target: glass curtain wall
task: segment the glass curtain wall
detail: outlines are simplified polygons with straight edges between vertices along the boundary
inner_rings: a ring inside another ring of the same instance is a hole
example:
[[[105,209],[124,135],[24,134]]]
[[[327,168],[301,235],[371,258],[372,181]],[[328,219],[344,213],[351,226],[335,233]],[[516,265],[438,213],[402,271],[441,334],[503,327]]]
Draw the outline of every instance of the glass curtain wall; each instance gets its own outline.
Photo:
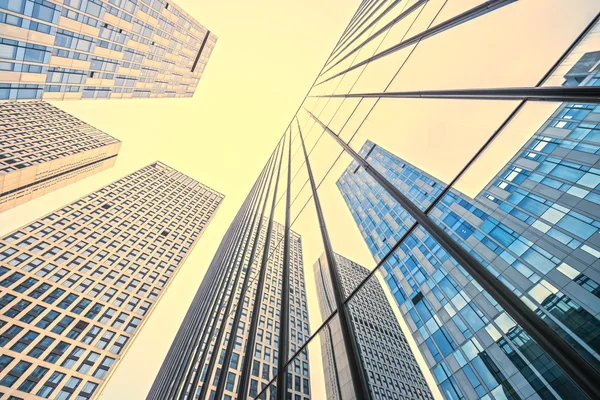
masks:
[[[285,132],[230,229],[197,296],[198,305],[209,298],[210,282],[225,273],[222,307],[193,305],[156,380],[150,398],[363,399],[599,399],[600,363],[600,94],[600,5],[596,1],[556,2],[550,7],[543,1],[374,0],[362,1]],[[251,224],[252,215],[279,223],[269,246],[244,249],[245,238],[270,233]],[[218,340],[221,347],[214,362],[181,360],[177,351],[187,343],[212,353]],[[185,327],[212,325],[193,321],[224,321],[200,340],[185,335]],[[197,380],[176,379],[176,369],[202,371]],[[272,318],[274,339],[266,343],[260,335]],[[276,293],[274,314],[269,316],[268,290]],[[167,397],[151,397],[169,385],[178,387]],[[232,279],[237,268],[250,279]],[[232,329],[239,344],[227,346]],[[294,240],[301,242],[301,249],[291,250]],[[275,268],[275,281],[264,279]]]

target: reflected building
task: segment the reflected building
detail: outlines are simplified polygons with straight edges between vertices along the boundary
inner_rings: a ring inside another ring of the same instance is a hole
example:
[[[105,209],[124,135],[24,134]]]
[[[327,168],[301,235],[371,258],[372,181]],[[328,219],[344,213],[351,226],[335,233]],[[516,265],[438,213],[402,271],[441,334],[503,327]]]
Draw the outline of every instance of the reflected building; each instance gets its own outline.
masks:
[[[189,97],[193,95],[217,40],[216,36],[174,3],[166,0],[64,0],[10,0],[0,2],[0,100],[35,99],[53,100],[179,97]]]
[[[104,383],[110,375],[210,222],[223,198],[221,194],[164,164],[156,162],[30,223],[0,238],[0,397],[13,400],[34,399],[90,399],[98,396]]]
[[[258,281],[257,271],[260,267],[260,257],[255,257],[251,268],[249,268],[250,250],[256,239],[256,231],[247,230],[242,243],[249,241],[243,262],[224,261],[217,253],[180,328],[178,333],[151,389],[148,399],[183,399],[214,398],[226,350],[230,340],[234,340],[222,398],[229,399],[255,398],[277,374],[279,330],[279,318],[281,310],[281,292],[283,248],[280,244],[284,235],[284,226],[274,221],[271,236],[271,252],[266,267],[262,301],[258,304],[254,304]],[[289,282],[290,286],[289,321],[290,354],[294,354],[308,339],[310,335],[302,254],[302,237],[291,230],[290,247]],[[288,397],[297,400],[307,400],[311,398],[310,371],[308,352],[306,347],[291,364],[287,371]],[[258,323],[249,374],[249,387],[247,395],[243,396],[238,394],[243,365],[244,352],[247,347],[252,315],[258,311]],[[198,356],[186,362],[182,351],[186,349],[181,346],[187,338],[182,334],[193,327],[204,333],[186,345],[191,349],[199,349]],[[202,309],[196,301],[207,297],[206,290],[212,287],[219,287],[220,281],[229,284],[210,295],[217,301],[213,312]],[[212,327],[217,328],[222,321],[226,322],[224,340],[215,346],[215,335],[207,335]],[[257,250],[263,251],[267,235],[267,222],[265,217],[258,236]],[[236,336],[231,335],[235,312],[241,303],[241,317]],[[236,300],[235,310],[227,315],[223,315],[229,295],[234,295]],[[250,270],[250,290],[241,294],[243,279]],[[210,273],[216,272],[219,266],[228,278],[218,278]],[[209,371],[210,359],[214,351],[219,358]],[[266,390],[271,399],[275,398],[276,388],[272,386]],[[173,378],[167,374],[174,369],[180,369],[180,375]],[[200,313],[197,322],[192,325],[192,318],[195,313]],[[243,267],[238,279],[234,278],[236,269]],[[206,394],[199,397],[205,384],[209,385],[205,390]],[[203,372],[197,377],[198,370]],[[224,238],[222,245],[228,242]]]
[[[489,183],[473,199],[452,187],[446,193],[444,183],[370,141],[366,142],[360,152],[364,158],[441,227],[528,305],[553,329],[569,342],[594,366],[598,366],[600,347],[600,233],[600,107],[596,104],[563,103]],[[406,212],[379,188],[365,171],[353,162],[338,180],[337,184],[372,255],[379,262],[402,235],[407,234],[406,239],[384,264],[386,280],[415,339],[442,392],[447,399],[510,398],[586,398],[538,346],[431,236],[420,227],[408,232],[413,222]],[[580,58],[565,76],[565,85],[598,85],[600,52],[588,52]],[[441,194],[440,202],[433,202]]]
[[[120,141],[89,125],[69,114],[43,101],[0,102],[0,113],[2,120],[0,131],[0,212],[4,211],[39,197],[89,176],[114,166],[121,145]]]
[[[360,350],[363,367],[366,373],[372,399],[434,399],[390,305],[384,291],[376,277],[371,277],[348,304],[354,330]],[[327,399],[336,400],[352,398],[353,393],[347,392],[349,388],[341,388],[340,375],[347,374],[348,362],[343,346],[337,345],[342,342],[338,318],[334,319],[319,333],[321,345]],[[313,266],[321,315],[331,315],[336,309],[325,255],[322,255]],[[335,254],[336,266],[341,278],[345,299],[371,272],[366,268],[338,254]]]

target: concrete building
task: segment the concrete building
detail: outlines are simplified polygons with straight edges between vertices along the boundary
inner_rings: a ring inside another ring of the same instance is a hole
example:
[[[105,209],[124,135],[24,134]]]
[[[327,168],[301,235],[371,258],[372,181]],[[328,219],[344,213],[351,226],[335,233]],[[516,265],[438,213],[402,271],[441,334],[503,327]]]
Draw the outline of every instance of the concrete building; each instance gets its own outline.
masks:
[[[160,298],[201,236],[217,210],[224,196],[162,163],[156,162],[30,223],[0,238],[0,398],[14,400],[51,398],[64,400],[95,398]]]
[[[216,36],[174,3],[163,0],[8,0],[0,3],[0,100],[35,99],[53,100],[179,97],[192,97],[217,40]]]
[[[257,271],[261,260],[256,258],[251,276],[255,278],[248,291],[241,293],[242,282],[249,270],[249,253],[244,255],[243,262],[219,264],[225,260],[217,255],[210,266],[213,271],[220,265],[228,278],[223,281],[229,284],[210,296],[215,298],[218,312],[200,308],[196,302],[192,305],[168,354],[149,394],[149,399],[174,399],[180,394],[186,399],[197,399],[204,385],[208,383],[205,398],[214,396],[226,349],[230,340],[235,340],[226,379],[223,399],[239,399],[254,398],[277,373],[279,326],[283,253],[283,246],[278,246],[284,235],[284,226],[274,221],[271,238],[272,253],[266,265],[266,278],[263,285],[264,295],[260,304],[254,302],[257,286]],[[292,355],[310,336],[303,265],[301,237],[292,230],[290,249],[290,350]],[[308,350],[304,349],[302,357],[295,360],[288,372],[288,393],[292,399],[306,400],[311,398],[310,387],[310,372],[308,360]],[[246,347],[253,313],[258,313],[258,327],[249,375],[249,390],[245,396],[238,394],[242,369],[242,361]],[[203,333],[187,346],[198,350],[198,356],[185,364],[185,359],[174,351],[184,341],[183,332],[196,328]],[[230,295],[237,299],[236,308],[242,306],[240,323],[236,335],[231,335],[234,312],[224,316],[225,305]],[[197,299],[206,298],[205,289],[218,286],[219,280],[212,276],[210,269],[198,292]],[[212,328],[225,321],[224,340],[217,344],[214,335],[208,335]],[[267,224],[265,220],[258,238],[257,249],[263,249],[267,233]],[[168,371],[174,368],[180,368],[180,377],[168,378]],[[245,235],[243,241],[249,240],[249,247],[253,246],[257,234],[252,232],[251,236]],[[214,353],[219,356],[216,364],[209,370],[209,358]],[[196,311],[201,313],[197,323],[192,326],[191,317]],[[234,279],[235,270],[242,267],[239,279]],[[274,395],[275,387],[271,386],[267,393]],[[199,370],[202,374],[196,378]]]
[[[0,129],[0,213],[94,174],[114,166],[121,145],[120,141],[89,125],[67,113],[43,101],[25,101],[21,102],[0,102],[0,114],[2,118]]]
[[[348,304],[355,334],[359,345],[363,367],[366,373],[372,398],[403,399],[434,399],[384,292],[376,277],[372,277]],[[353,393],[345,393],[340,383],[340,376],[347,367],[348,361],[343,346],[334,346],[341,341],[339,319],[334,319],[320,333],[326,392],[325,398],[335,400],[352,398]],[[319,305],[322,315],[331,315],[335,309],[331,284],[326,258],[323,254],[313,266],[315,275]],[[371,272],[366,268],[336,253],[335,259],[346,298]]]

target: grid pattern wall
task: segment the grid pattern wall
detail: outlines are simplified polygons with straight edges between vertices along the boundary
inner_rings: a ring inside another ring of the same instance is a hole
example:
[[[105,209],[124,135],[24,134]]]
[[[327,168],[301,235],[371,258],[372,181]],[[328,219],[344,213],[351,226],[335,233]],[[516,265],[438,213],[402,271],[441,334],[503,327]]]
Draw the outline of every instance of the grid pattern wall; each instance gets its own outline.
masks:
[[[217,38],[174,3],[161,0],[6,0],[0,3],[0,100],[15,99],[49,99],[53,100],[72,99],[174,97],[192,97],[216,42]]]
[[[277,373],[280,307],[283,254],[283,248],[280,244],[284,236],[284,226],[274,221],[271,239],[271,254],[266,267],[266,273],[262,303],[255,308],[254,301],[256,290],[256,281],[244,295],[241,326],[236,337],[225,388],[225,399],[237,398],[237,388],[241,371],[243,354],[246,344],[253,309],[259,311],[259,321],[253,357],[249,390],[249,395],[253,398],[264,388]],[[303,266],[301,237],[292,230],[290,248],[290,352],[295,353],[298,347],[307,341],[310,335]],[[311,398],[310,387],[310,372],[308,360],[308,352],[306,348],[299,359],[295,359],[288,371],[288,394],[297,400],[306,400]],[[258,249],[263,248],[266,237],[267,225],[266,217],[259,236]],[[220,371],[218,367],[208,382],[213,382],[212,389],[216,388],[215,381]],[[226,336],[229,337],[233,317],[231,313],[227,326]],[[234,292],[239,298],[244,271],[239,284]],[[221,345],[220,351],[224,353],[227,343]],[[255,262],[255,270],[261,261],[259,257]],[[253,236],[249,245],[252,245],[256,235]],[[277,390],[271,387],[273,393]],[[247,256],[244,263],[249,261]],[[208,365],[207,361],[204,371]]]
[[[597,363],[599,359],[600,263],[600,220],[600,200],[599,137],[596,133],[600,115],[600,107],[588,104],[564,103],[486,187],[473,199],[452,188],[431,213],[432,218],[531,307],[566,339],[590,350],[590,362]],[[528,336],[478,285],[473,285],[466,273],[448,263],[448,255],[420,228],[400,246],[398,253],[386,266],[388,282],[420,348],[447,398],[479,398],[495,391],[507,396],[554,398],[567,397],[579,390],[560,374],[552,360],[542,354]],[[394,202],[386,201],[371,203],[368,198],[369,178],[354,165],[344,172],[338,185],[373,255],[377,260],[390,250],[391,225],[385,220],[374,221],[365,211],[371,204],[378,214],[390,215]],[[361,151],[375,168],[422,209],[426,208],[439,193],[444,183],[368,141]],[[596,81],[597,72],[589,72],[584,84]],[[401,219],[395,222],[406,227],[411,226]]]
[[[98,395],[98,388],[112,371],[153,307],[194,246],[223,199],[222,195],[158,161],[13,232],[0,239],[0,285],[2,289],[0,300],[0,399],[46,398],[59,399],[87,399]]]
[[[0,113],[2,117],[2,125],[0,129],[0,143],[2,150],[0,157],[0,173],[7,173],[34,165],[54,160],[118,142],[118,140],[48,103],[41,101],[32,101],[28,102],[14,102],[0,103]]]
[[[43,101],[0,102],[0,114],[3,120],[0,129],[0,212],[46,193],[54,189],[82,178],[114,165],[121,143],[116,139],[61,110]]]
[[[374,398],[401,399],[433,399],[417,363],[383,290],[378,281],[372,279],[367,282],[356,296],[348,304],[356,337],[360,348],[362,363],[368,378],[369,388]],[[338,371],[348,362],[344,355],[336,353],[334,343],[338,342],[333,337],[336,327],[325,329],[320,333],[322,342],[324,371],[326,379],[327,398],[333,399],[348,398],[348,396],[340,396],[336,381],[340,380]],[[370,274],[368,269],[336,253],[336,265],[341,279],[345,297],[349,296],[352,290]],[[323,315],[330,315],[333,311],[333,296],[325,257],[323,255],[314,266],[320,307]],[[340,324],[335,319],[332,324]]]

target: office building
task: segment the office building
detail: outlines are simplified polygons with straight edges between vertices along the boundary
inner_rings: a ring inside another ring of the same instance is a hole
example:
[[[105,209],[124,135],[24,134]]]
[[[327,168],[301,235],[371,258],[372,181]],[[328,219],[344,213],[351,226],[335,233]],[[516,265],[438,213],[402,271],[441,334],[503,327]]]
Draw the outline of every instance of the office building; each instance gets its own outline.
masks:
[[[331,335],[348,359],[339,375],[342,397],[349,392],[358,400],[372,400],[368,370],[362,361],[360,340],[353,330],[352,304],[367,286],[364,280],[346,299],[342,274],[336,269],[335,252],[359,260],[363,238],[376,262],[370,275],[383,274],[396,301],[389,305],[404,318],[428,368],[422,371],[434,397],[439,393],[447,399],[600,399],[600,360],[597,336],[598,280],[597,186],[598,170],[596,127],[599,121],[598,93],[582,86],[597,85],[599,4],[557,5],[530,29],[537,1],[491,0],[474,4],[458,2],[361,2],[281,138],[293,147],[287,164],[295,177],[285,190],[293,196],[292,211],[281,200],[277,204],[303,239],[303,252],[315,261],[324,252],[331,281],[333,315],[324,315],[320,325],[312,323],[312,338],[301,350],[321,341],[328,327],[338,330]],[[203,300],[228,289],[211,290],[206,283],[187,317],[160,373],[149,398],[209,398],[212,391],[199,390],[194,375],[199,376],[216,335],[219,344],[227,336],[200,323],[212,314],[215,320],[238,310]],[[477,194],[460,192],[460,184],[489,172],[475,155],[486,155],[516,132],[535,136],[512,143],[488,178],[503,170]],[[225,279],[231,262],[217,262],[235,249],[248,205],[243,206],[213,265],[210,283]],[[440,180],[397,157],[404,151],[421,162],[449,160],[435,171]],[[271,390],[289,381],[280,367],[276,376],[252,398],[274,398]],[[277,164],[271,158],[249,195],[251,199]],[[319,389],[321,377],[312,359],[311,389]],[[215,393],[217,399],[226,395],[220,388],[227,376],[220,372]],[[220,353],[208,369],[206,382],[213,378]],[[287,352],[290,364],[301,358],[299,354]],[[231,353],[225,349],[222,365],[228,365]],[[559,107],[539,117],[543,107]],[[283,400],[289,394],[277,391],[277,400]],[[288,300],[282,283],[281,303]],[[351,167],[336,182],[351,160]],[[325,394],[311,390],[313,396]]]
[[[245,350],[247,346],[252,314],[257,311],[259,320],[249,376],[248,396],[253,399],[277,373],[279,326],[283,253],[283,246],[276,247],[284,235],[284,226],[274,221],[271,236],[271,248],[273,252],[266,265],[266,273],[263,288],[264,296],[259,304],[254,303],[257,282],[250,285],[250,290],[242,294],[242,283],[249,269],[250,251],[245,254],[243,262],[222,264],[228,271],[228,293],[223,293],[223,289],[214,295],[220,313],[203,311],[195,327],[188,321],[192,314],[201,310],[199,306],[192,305],[180,329],[181,334],[185,329],[204,327],[203,333],[188,346],[199,349],[198,356],[184,365],[181,354],[175,354],[172,350],[184,340],[179,333],[149,394],[149,399],[171,399],[183,392],[184,399],[198,399],[205,381],[209,383],[205,397],[214,396],[227,346],[232,337],[231,332],[234,319],[234,311],[224,317],[225,305],[231,295],[235,296],[237,308],[242,298],[241,318],[233,347],[222,398],[231,399],[248,397],[238,394]],[[309,328],[303,267],[301,237],[292,231],[290,237],[290,321],[290,340],[292,352],[309,338]],[[310,398],[310,371],[306,349],[302,360],[298,359],[294,368],[289,371],[292,384],[288,389],[293,398],[305,400]],[[222,341],[216,346],[214,342],[215,336],[209,336],[207,332],[214,326],[219,330],[223,321],[227,322]],[[265,216],[256,247],[262,252],[266,238],[268,225]],[[218,286],[219,282],[209,270],[198,293],[211,286]],[[168,368],[181,367],[186,378],[167,378]],[[244,245],[248,240],[248,251],[253,246],[256,239],[255,230],[251,237],[244,236]],[[210,356],[214,353],[219,356],[218,362],[208,373]],[[257,277],[256,271],[261,261],[255,257],[253,277]],[[241,265],[242,270],[237,281],[232,277]],[[223,261],[217,255],[211,266],[214,272],[215,260]],[[196,377],[200,364],[202,372],[201,377]]]
[[[2,125],[0,129],[0,213],[113,166],[114,166],[120,148],[121,142],[65,112],[43,101],[0,102],[0,115],[2,115]]]
[[[600,219],[600,171],[598,167],[600,160],[600,110],[595,104],[563,103],[483,190],[472,199],[454,188],[450,189],[429,213],[430,217],[495,275],[565,339],[577,345],[593,366],[599,358],[600,328],[600,293],[597,286],[600,281]],[[500,392],[509,397],[528,397],[535,393],[541,398],[568,397],[579,390],[557,372],[551,361],[537,355],[539,351],[527,336],[485,292],[471,283],[469,278],[426,232],[417,227],[385,265],[387,280],[425,358],[447,398],[478,398]],[[379,261],[390,249],[390,239],[405,232],[412,223],[403,210],[398,210],[393,200],[384,197],[368,198],[374,184],[364,170],[353,164],[343,173],[337,184],[373,256]],[[422,210],[427,209],[443,191],[444,183],[368,140],[359,153]],[[567,85],[577,78],[582,86],[598,80],[600,52],[585,53],[565,76]],[[586,77],[579,76],[584,69]]]
[[[184,97],[192,97],[216,42],[216,36],[174,3],[163,0],[144,1],[126,0],[9,0],[0,3],[0,100],[36,99],[53,100]]]
[[[373,398],[404,399],[433,399],[421,371],[382,288],[377,279],[370,279],[348,305],[352,319],[354,332],[358,340],[363,366],[368,377],[369,389]],[[320,332],[326,392],[324,399],[343,399],[342,390],[338,384],[341,371],[347,367],[348,359],[334,344],[340,341],[332,335],[339,335],[339,321],[336,319]],[[334,311],[331,281],[328,271],[326,258],[323,254],[313,266],[315,278],[317,282],[317,292],[321,315],[330,315]],[[367,277],[370,271],[366,268],[338,254],[335,254],[336,267],[341,277],[345,298]]]
[[[0,360],[0,397],[4,399],[89,399],[97,397],[106,381],[215,214],[223,196],[189,177],[159,162],[155,162],[117,181],[32,222],[0,238]]]

